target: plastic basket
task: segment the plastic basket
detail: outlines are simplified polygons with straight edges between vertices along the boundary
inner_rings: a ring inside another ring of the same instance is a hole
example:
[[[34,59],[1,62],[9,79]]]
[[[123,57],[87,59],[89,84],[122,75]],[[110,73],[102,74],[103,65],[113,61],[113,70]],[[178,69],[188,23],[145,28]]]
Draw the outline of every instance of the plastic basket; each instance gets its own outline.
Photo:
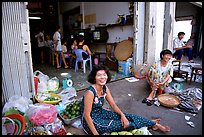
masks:
[[[68,125],[73,123],[79,118],[80,118],[81,115],[78,116],[71,119],[64,119],[62,115],[59,113],[58,113],[61,118],[62,119],[64,123]],[[83,98],[77,99],[65,105],[65,109],[67,105],[72,104],[76,101],[80,101],[81,103],[82,99]]]
[[[5,117],[8,117],[12,119],[15,119],[21,122],[20,123],[19,126],[21,124],[22,127],[21,127],[19,135],[22,135],[26,126],[26,119],[24,118],[25,117],[20,114],[10,114]]]
[[[59,99],[60,100],[52,101],[46,101],[38,99],[38,95],[35,95],[35,99],[40,103],[52,104],[56,104],[60,102],[61,100],[62,102],[62,99],[60,95],[52,93],[50,93],[48,94],[52,97],[58,97]]]
[[[13,135],[15,131],[15,124],[14,120],[8,117],[2,117],[2,135]]]

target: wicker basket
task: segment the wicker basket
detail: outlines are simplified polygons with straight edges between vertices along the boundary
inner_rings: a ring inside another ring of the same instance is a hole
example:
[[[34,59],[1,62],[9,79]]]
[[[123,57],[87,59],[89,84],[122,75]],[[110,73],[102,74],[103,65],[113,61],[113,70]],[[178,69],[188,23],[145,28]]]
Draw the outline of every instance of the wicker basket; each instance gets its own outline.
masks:
[[[176,96],[168,94],[162,94],[158,96],[158,100],[160,103],[162,105],[166,107],[171,107],[169,108],[177,107],[181,102],[180,101]]]
[[[114,54],[115,58],[120,61],[126,61],[131,55],[133,51],[133,45],[131,41],[129,40],[123,40],[122,42],[118,43],[115,49]]]

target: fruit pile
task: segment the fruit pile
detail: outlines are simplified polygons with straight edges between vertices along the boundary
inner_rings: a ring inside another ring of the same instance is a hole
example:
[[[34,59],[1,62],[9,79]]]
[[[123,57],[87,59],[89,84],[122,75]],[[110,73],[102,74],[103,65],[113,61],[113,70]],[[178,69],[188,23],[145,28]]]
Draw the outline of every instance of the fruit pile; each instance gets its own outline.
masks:
[[[127,131],[123,131],[115,132],[111,132],[110,135],[144,135],[143,131],[142,131],[139,129],[133,129],[135,130]]]
[[[80,114],[81,105],[81,101],[77,100],[75,102],[67,105],[64,111],[63,111],[59,114],[65,119],[72,119],[79,116]]]

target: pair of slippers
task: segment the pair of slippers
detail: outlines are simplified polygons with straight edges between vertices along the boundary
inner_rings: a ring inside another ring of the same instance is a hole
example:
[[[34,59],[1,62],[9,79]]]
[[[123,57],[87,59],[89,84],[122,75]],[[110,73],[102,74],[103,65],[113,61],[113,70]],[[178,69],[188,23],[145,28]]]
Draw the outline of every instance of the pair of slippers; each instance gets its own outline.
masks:
[[[154,104],[154,100],[149,100],[145,98],[142,100],[142,103],[146,103],[149,107],[150,106]]]

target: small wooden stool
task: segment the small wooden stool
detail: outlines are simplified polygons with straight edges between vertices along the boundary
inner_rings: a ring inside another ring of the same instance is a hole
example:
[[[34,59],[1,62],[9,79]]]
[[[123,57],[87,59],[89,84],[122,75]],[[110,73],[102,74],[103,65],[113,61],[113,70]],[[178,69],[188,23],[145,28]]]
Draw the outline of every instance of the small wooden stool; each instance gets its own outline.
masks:
[[[198,66],[193,66],[192,68],[191,77],[189,82],[189,86],[191,84],[193,75],[194,75],[194,83],[196,79],[197,74],[198,75],[203,75],[201,74],[203,73],[199,73],[199,70],[202,72],[202,67]]]

